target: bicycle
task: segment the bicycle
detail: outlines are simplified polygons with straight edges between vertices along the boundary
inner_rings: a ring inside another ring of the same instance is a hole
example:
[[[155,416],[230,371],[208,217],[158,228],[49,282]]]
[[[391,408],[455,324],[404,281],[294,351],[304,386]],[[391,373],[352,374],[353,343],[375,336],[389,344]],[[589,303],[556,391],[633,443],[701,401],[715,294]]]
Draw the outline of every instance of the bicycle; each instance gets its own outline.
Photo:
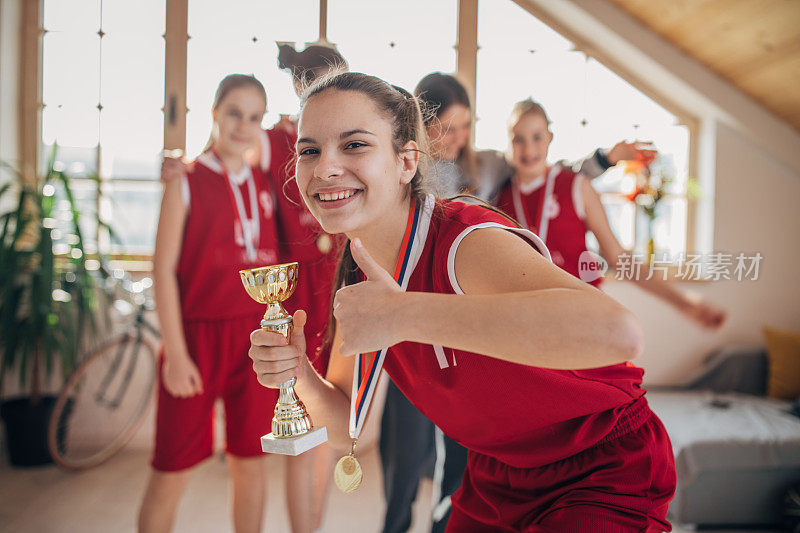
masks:
[[[124,316],[133,315],[126,329],[112,337],[90,351],[65,383],[57,399],[48,429],[48,446],[52,457],[57,464],[67,469],[78,470],[96,466],[109,459],[126,445],[136,432],[146,417],[153,398],[157,377],[156,346],[146,333],[160,339],[160,331],[146,319],[145,313],[154,308],[146,294],[147,290],[152,283],[148,277],[138,283],[126,279],[113,282],[115,287],[120,288],[133,303],[123,299],[115,299],[113,289],[108,295],[113,301],[113,308]],[[109,280],[122,277],[119,270],[115,276],[108,276]]]

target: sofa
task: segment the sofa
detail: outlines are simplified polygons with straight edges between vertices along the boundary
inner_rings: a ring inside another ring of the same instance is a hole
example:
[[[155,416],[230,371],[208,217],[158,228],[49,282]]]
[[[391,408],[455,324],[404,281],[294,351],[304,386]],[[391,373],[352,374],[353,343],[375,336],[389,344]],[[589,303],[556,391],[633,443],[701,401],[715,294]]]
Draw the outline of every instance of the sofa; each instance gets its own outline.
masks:
[[[733,526],[776,525],[781,523],[784,497],[789,486],[800,483],[800,419],[793,411],[793,402],[765,397],[769,363],[765,350],[757,347],[731,346],[712,354],[699,371],[679,387],[649,389],[647,396],[652,409],[663,421],[672,442],[678,476],[677,490],[670,507],[670,519],[677,524],[704,526]]]

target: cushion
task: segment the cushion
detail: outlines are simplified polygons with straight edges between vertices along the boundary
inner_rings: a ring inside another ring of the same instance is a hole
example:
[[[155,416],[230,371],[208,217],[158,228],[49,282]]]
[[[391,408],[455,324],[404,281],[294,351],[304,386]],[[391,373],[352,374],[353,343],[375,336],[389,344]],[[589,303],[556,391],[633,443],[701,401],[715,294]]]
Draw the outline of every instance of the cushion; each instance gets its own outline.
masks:
[[[800,396],[800,333],[765,327],[764,332],[766,341],[769,364],[769,374],[767,392],[769,397],[792,400]]]

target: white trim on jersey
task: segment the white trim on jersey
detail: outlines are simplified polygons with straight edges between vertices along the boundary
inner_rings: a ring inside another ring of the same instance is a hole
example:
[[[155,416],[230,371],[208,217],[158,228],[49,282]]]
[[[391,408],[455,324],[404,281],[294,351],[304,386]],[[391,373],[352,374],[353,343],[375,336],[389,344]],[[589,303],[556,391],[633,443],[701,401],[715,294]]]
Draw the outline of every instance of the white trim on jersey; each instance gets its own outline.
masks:
[[[191,198],[189,185],[188,181],[188,177],[185,175],[181,175],[181,193],[184,206],[188,212],[190,206],[190,202]]]
[[[268,136],[267,131],[262,129],[260,137],[261,149],[260,167],[264,172],[268,171],[271,163],[271,147]]]
[[[218,161],[209,152],[205,152],[199,156],[196,160],[211,170],[219,174],[223,174],[223,170]],[[228,178],[238,186],[242,184],[252,176],[252,170],[248,165],[244,165],[241,171],[234,175],[230,175]],[[188,210],[190,206],[191,198],[190,188],[188,182],[188,177],[185,175],[181,177],[181,193],[184,206]]]
[[[199,155],[196,160],[217,174],[224,175],[224,170],[220,163],[210,150]],[[229,173],[229,180],[235,185],[240,186],[246,182],[252,175],[252,171],[249,165],[244,164],[239,172],[235,173],[236,174]]]
[[[549,251],[542,240],[535,234],[529,230],[521,228],[517,228],[506,226],[496,222],[486,222],[467,227],[457,236],[450,248],[447,260],[447,270],[450,283],[453,290],[456,294],[464,294],[457,280],[455,272],[455,260],[458,247],[463,239],[474,230],[488,228],[499,228],[513,232],[528,240],[548,261],[552,261]]]
[[[432,345],[434,350],[435,355],[441,370],[450,366],[445,354],[444,349],[441,345]],[[457,362],[455,358],[455,354],[453,352],[453,366],[457,366]]]
[[[445,516],[451,507],[451,495],[445,495],[442,499],[442,487],[444,476],[444,469],[446,458],[446,447],[444,438],[444,434],[440,428],[434,425],[435,443],[435,459],[433,479],[432,504],[433,508],[432,517],[434,523],[441,521]]]
[[[551,169],[547,175],[544,193],[544,199],[542,203],[542,212],[539,217],[540,223],[540,227],[536,228],[539,236],[543,242],[546,242],[549,227],[550,213],[550,205],[553,200],[553,194],[555,182],[555,178],[560,174],[562,168],[557,162]]]
[[[522,194],[528,195],[540,188],[544,184],[545,180],[545,174],[538,177],[527,183],[519,183],[518,185],[519,189]]]
[[[586,180],[586,176],[581,173],[578,173],[573,181],[572,188],[572,198],[575,211],[578,216],[581,220],[585,220],[586,214],[581,186],[582,182]]]

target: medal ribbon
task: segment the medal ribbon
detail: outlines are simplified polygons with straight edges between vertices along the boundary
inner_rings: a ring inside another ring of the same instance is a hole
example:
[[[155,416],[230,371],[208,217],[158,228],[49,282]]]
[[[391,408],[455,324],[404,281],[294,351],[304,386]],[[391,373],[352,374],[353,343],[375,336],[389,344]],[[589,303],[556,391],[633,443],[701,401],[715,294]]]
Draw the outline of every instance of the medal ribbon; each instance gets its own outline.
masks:
[[[528,224],[525,209],[521,199],[521,194],[519,185],[516,179],[512,179],[512,195],[515,213],[517,221],[525,228],[537,234],[545,244],[547,235],[549,219],[546,215],[549,208],[550,202],[554,187],[554,179],[560,170],[559,165],[554,165],[547,174],[543,194],[540,200],[538,212],[536,214],[536,225],[532,227]]]
[[[387,351],[387,347],[378,351],[356,355],[349,422],[349,431],[351,438],[357,439],[363,426],[365,416],[374,393]],[[413,200],[409,213],[407,224],[394,274],[395,281],[405,290],[416,261],[420,254],[425,239],[416,239],[423,209],[419,202]]]
[[[238,186],[231,181],[229,174],[221,158],[214,147],[212,147],[212,153],[216,158],[222,170],[224,181],[226,182],[230,200],[233,206],[235,221],[242,229],[242,234],[247,254],[250,262],[255,262],[257,258],[257,250],[260,233],[260,221],[258,207],[257,194],[254,176],[251,170],[247,180],[248,187],[251,217],[247,218],[243,199]]]

